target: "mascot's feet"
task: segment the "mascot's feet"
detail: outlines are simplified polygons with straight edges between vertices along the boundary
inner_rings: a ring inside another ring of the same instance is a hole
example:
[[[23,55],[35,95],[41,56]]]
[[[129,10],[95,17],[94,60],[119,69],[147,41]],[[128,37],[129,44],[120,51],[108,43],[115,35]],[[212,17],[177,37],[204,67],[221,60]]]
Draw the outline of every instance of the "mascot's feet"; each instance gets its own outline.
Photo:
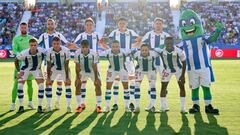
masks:
[[[209,106],[205,106],[205,111],[206,113],[217,114],[219,113],[219,110],[214,108],[213,108],[211,104],[207,105]]]
[[[196,104],[194,104],[192,108],[189,109],[189,113],[191,113],[191,114],[200,112],[200,106]]]

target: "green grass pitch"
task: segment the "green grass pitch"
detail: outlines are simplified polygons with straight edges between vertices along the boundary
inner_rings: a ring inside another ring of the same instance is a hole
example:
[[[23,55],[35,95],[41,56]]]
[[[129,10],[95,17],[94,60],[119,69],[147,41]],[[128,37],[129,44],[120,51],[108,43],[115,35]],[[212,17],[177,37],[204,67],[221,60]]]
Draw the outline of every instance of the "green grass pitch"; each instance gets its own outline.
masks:
[[[22,114],[16,114],[16,112],[8,112],[11,99],[11,92],[13,80],[13,62],[0,62],[0,135],[8,134],[11,135],[20,135],[27,134],[31,135],[40,134],[54,134],[58,135],[63,134],[67,135],[71,134],[92,135],[104,135],[108,134],[113,135],[144,135],[181,134],[186,135],[190,134],[207,135],[224,135],[228,134],[235,135],[239,134],[240,130],[240,69],[240,60],[214,60],[212,61],[216,82],[212,85],[213,101],[213,105],[220,109],[220,115],[207,115],[204,111],[204,104],[202,99],[201,102],[201,113],[195,114],[196,115],[188,114],[182,115],[180,112],[180,105],[179,92],[175,78],[172,80],[169,86],[168,100],[170,111],[166,113],[149,113],[143,110],[148,105],[147,90],[147,82],[145,77],[141,87],[141,111],[139,114],[129,113],[124,113],[123,100],[123,92],[121,91],[119,96],[119,110],[115,112],[111,112],[107,114],[97,114],[95,111],[95,93],[92,81],[88,81],[87,88],[86,103],[87,105],[86,110],[79,114],[71,113],[66,115],[66,108],[65,91],[61,98],[61,109],[50,113],[39,114],[34,110],[28,110]],[[103,101],[102,105],[104,108],[105,102],[104,98],[105,92],[105,76],[108,64],[105,60],[101,61],[101,70]],[[188,86],[188,80],[186,86],[187,95],[186,100],[186,105],[187,109],[192,106],[191,99],[191,92]],[[158,76],[157,85],[157,108],[159,108],[160,102],[159,96],[160,82]],[[36,107],[37,104],[37,87],[35,82],[34,85],[34,95],[33,100]],[[73,82],[75,78],[74,71],[74,65],[71,61],[72,81]],[[74,95],[72,101],[72,106],[74,110],[76,106],[76,100]],[[27,93],[25,89],[25,105],[27,105]],[[54,100],[55,98],[55,85],[53,90]],[[72,87],[73,95],[75,90],[72,83]],[[46,103],[46,97],[44,100],[44,106]],[[202,90],[201,93],[202,98]]]

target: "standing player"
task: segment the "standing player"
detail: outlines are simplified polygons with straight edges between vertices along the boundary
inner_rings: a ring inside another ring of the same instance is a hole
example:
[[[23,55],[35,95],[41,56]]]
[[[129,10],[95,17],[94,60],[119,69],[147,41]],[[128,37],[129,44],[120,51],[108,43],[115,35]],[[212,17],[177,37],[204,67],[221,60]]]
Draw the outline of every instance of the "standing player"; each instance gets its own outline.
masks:
[[[111,92],[112,84],[116,77],[118,77],[121,79],[124,90],[125,111],[125,112],[129,112],[130,111],[128,106],[130,97],[128,87],[128,73],[125,65],[126,59],[126,58],[128,54],[120,49],[119,42],[120,41],[114,40],[112,43],[111,49],[105,51],[102,55],[106,57],[108,59],[109,63],[109,67],[107,71],[107,75],[106,82],[107,82],[106,87],[105,97],[106,103],[106,107],[104,111],[109,113],[110,109]]]
[[[85,32],[79,34],[75,40],[74,43],[77,44],[78,47],[80,47],[80,45],[83,40],[87,40],[89,45],[89,49],[93,52],[98,54],[99,44],[98,45],[99,39],[99,37],[97,32],[94,32],[94,27],[95,23],[94,22],[91,18],[87,18],[85,21]],[[86,95],[86,87],[87,79],[86,81],[82,81],[81,88],[81,101],[82,99],[81,104],[82,102],[81,107],[84,108],[86,107],[85,101]],[[99,64],[98,66],[99,70],[100,70]],[[74,48],[77,49],[79,48]]]
[[[184,88],[185,80],[186,61],[186,57],[184,51],[179,48],[176,47],[172,44],[174,44],[173,37],[167,37],[165,40],[165,44],[164,42],[165,47],[161,53],[160,54],[163,63],[164,69],[161,75],[161,79],[162,85],[161,84],[160,103],[161,104],[160,111],[163,112],[168,111],[166,97],[167,89],[166,91],[169,82],[172,76],[175,75],[180,89],[180,98],[181,112],[184,113],[185,111],[185,86]]]
[[[148,32],[143,36],[142,41],[142,42],[150,45],[151,49],[158,48],[159,48],[160,45],[164,44],[164,41],[166,37],[170,36],[169,34],[163,31],[163,19],[161,18],[155,18],[154,21],[154,25],[153,23],[154,30]],[[156,70],[160,75],[160,77],[163,70],[163,65],[160,63],[162,63],[160,57],[157,57],[156,60],[155,64]],[[149,110],[150,105],[150,103],[146,109],[147,110]],[[150,91],[150,90],[147,92],[150,93]],[[150,98],[150,94],[149,93],[149,96]]]
[[[150,50],[150,48],[148,44],[145,44],[141,45],[140,51],[138,51],[134,53],[133,54],[134,59],[137,61],[136,71],[135,76],[136,76],[135,95],[136,106],[134,112],[140,112],[140,86],[145,74],[147,76],[150,88],[150,107],[149,111],[154,112],[155,112],[156,93],[156,74],[155,61],[157,56],[158,58],[159,54],[157,52]]]
[[[48,19],[47,22],[47,32],[43,33],[39,38],[38,42],[40,47],[41,47],[47,50],[48,49],[52,47],[52,41],[54,37],[56,37],[60,38],[61,42],[69,47],[71,47],[71,45],[63,35],[55,30],[56,29],[56,25],[54,20],[52,19]],[[60,97],[62,93],[62,76],[59,74],[57,77],[57,82],[56,99],[55,108],[58,109],[59,109],[60,105]],[[44,69],[45,79],[46,77],[47,71],[46,62],[43,64],[45,65]]]
[[[52,97],[52,85],[55,79],[60,75],[65,84],[66,93],[67,107],[67,112],[72,112],[71,105],[71,96],[72,98],[71,90],[70,69],[69,67],[70,53],[69,49],[63,46],[61,46],[61,42],[60,38],[56,37],[55,36],[52,40],[52,47],[48,49],[46,54],[47,68],[47,72],[46,87],[45,92],[46,90],[47,103],[46,112],[47,112],[51,111]]]
[[[79,89],[83,83],[90,79],[94,82],[96,95],[96,109],[97,113],[102,113],[101,104],[102,99],[101,86],[101,82],[97,65],[99,61],[98,56],[95,52],[90,50],[89,44],[88,40],[82,40],[81,45],[81,49],[77,50],[75,54],[75,60],[74,60],[76,64],[76,79],[75,83],[76,87],[76,96],[78,107],[76,110],[76,112],[81,113],[85,107],[86,106],[82,106],[81,94],[81,90]]]
[[[140,38],[133,30],[129,29],[127,29],[127,20],[124,18],[120,18],[118,22],[118,29],[115,30],[110,33],[109,37],[111,42],[115,40],[118,40],[120,43],[120,48],[124,50],[125,51],[127,51],[131,49],[133,45],[138,44],[140,44],[141,40],[141,36]],[[135,75],[135,69],[133,61],[129,57],[126,58],[126,62],[125,64],[128,71],[130,83],[130,98],[131,102],[129,107],[132,111],[134,108],[134,103],[133,105],[135,86],[135,79],[134,81]],[[119,109],[118,108],[118,104],[117,106],[118,100],[119,83],[119,78],[116,78],[113,85],[114,93],[113,91],[114,99],[114,104],[112,109],[115,110]]]
[[[23,22],[20,25],[20,29],[21,35],[17,36],[13,38],[13,51],[14,55],[16,55],[22,51],[28,48],[29,48],[29,40],[32,39],[32,36],[28,35],[27,30],[28,32],[28,27],[27,23]],[[18,82],[17,75],[17,71],[15,68],[14,73],[14,85],[12,91],[12,103],[10,109],[10,111],[14,111],[15,109],[15,105],[17,94]],[[32,83],[33,77],[34,76],[30,75],[27,80],[28,92],[28,99],[29,97],[28,107],[32,109],[35,109],[32,102],[33,90]]]
[[[45,51],[44,51],[40,48],[38,48],[37,40],[35,39],[31,39],[30,38],[29,43],[30,48],[22,51],[23,52],[18,53],[18,54],[15,60],[15,66],[18,72],[18,96],[20,104],[20,106],[18,112],[19,113],[25,112],[24,111],[23,101],[24,93],[23,89],[25,81],[27,80],[29,75],[33,75],[38,85],[39,90],[38,91],[38,112],[41,113],[42,113],[42,101],[44,94],[44,81],[41,68],[43,59],[44,59]],[[24,61],[24,65],[20,66],[22,67],[20,69],[19,62],[20,61]]]

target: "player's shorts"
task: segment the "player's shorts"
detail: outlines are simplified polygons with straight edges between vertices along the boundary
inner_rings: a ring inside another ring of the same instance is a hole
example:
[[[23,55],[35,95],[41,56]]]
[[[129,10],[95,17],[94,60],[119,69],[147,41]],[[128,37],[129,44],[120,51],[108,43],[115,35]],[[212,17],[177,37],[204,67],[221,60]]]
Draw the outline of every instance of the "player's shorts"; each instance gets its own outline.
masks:
[[[52,81],[56,80],[59,81],[60,81],[60,78],[62,82],[63,80],[65,83],[66,79],[66,74],[65,70],[58,70],[52,69],[51,72],[52,70],[51,79]],[[71,79],[71,74],[70,69],[68,74],[70,81]]]
[[[161,76],[161,82],[169,82],[172,76],[175,75],[175,76],[177,80],[178,82],[179,80],[179,79],[182,73],[182,70],[178,70],[174,73],[170,73],[172,72],[169,70],[163,70]]]
[[[111,69],[108,69],[107,74],[106,81],[109,82],[113,82],[117,76],[118,77],[119,77],[122,82],[128,82],[128,72],[124,69],[123,69],[120,71],[115,71]]]
[[[14,73],[14,79],[17,79],[18,75],[18,72],[15,68]],[[28,80],[34,80],[34,79],[33,75],[30,74],[27,79]]]
[[[154,80],[155,82],[156,78],[156,71],[154,70],[146,72],[144,72],[139,69],[137,69],[135,73],[136,81],[142,81],[145,75],[146,75],[149,81],[150,81]]]
[[[135,74],[135,67],[133,61],[129,59],[131,58],[127,57],[126,60],[125,65],[128,72],[129,77],[130,76],[134,76]]]
[[[34,77],[32,78],[39,79],[45,79],[43,77],[42,70],[40,69],[39,69],[32,71],[26,70],[25,69],[24,74],[20,79],[19,77],[18,81],[23,81],[28,80],[29,75],[32,75]]]
[[[94,72],[92,72],[88,73],[84,72],[79,73],[81,74],[81,81],[88,81],[86,80],[90,79],[94,82],[95,81],[95,77]],[[98,74],[98,78],[101,79],[100,76],[99,72]]]
[[[58,76],[57,74],[56,81],[58,82],[62,82],[63,81],[62,77],[63,78],[61,74],[59,74]],[[46,81],[47,77],[47,67],[48,66],[44,65],[44,78]],[[53,69],[52,67],[51,71],[55,70]],[[54,80],[55,80],[55,79],[54,78]]]
[[[189,85],[191,89],[195,89],[201,86],[210,87],[211,83],[210,69],[208,68],[202,68],[204,69],[194,70],[188,71],[189,83]]]

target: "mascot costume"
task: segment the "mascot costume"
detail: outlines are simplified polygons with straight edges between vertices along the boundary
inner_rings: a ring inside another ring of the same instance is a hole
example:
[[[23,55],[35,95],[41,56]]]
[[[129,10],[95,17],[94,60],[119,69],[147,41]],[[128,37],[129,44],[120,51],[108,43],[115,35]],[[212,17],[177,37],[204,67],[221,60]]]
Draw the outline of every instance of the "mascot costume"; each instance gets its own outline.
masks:
[[[179,22],[179,30],[182,41],[179,46],[180,47],[185,51],[187,59],[186,58],[187,63],[187,67],[189,80],[189,84],[192,91],[192,95],[193,107],[189,109],[189,113],[195,113],[200,112],[199,97],[199,92],[200,86],[203,90],[203,92],[205,104],[205,112],[208,113],[218,114],[220,110],[213,108],[211,101],[212,101],[212,97],[210,88],[211,82],[215,81],[214,80],[211,63],[210,60],[210,52],[208,44],[209,44],[216,41],[222,30],[222,24],[217,22],[215,25],[215,30],[212,34],[207,37],[204,33],[204,32],[200,16],[197,13],[190,9],[185,9],[181,11]]]

